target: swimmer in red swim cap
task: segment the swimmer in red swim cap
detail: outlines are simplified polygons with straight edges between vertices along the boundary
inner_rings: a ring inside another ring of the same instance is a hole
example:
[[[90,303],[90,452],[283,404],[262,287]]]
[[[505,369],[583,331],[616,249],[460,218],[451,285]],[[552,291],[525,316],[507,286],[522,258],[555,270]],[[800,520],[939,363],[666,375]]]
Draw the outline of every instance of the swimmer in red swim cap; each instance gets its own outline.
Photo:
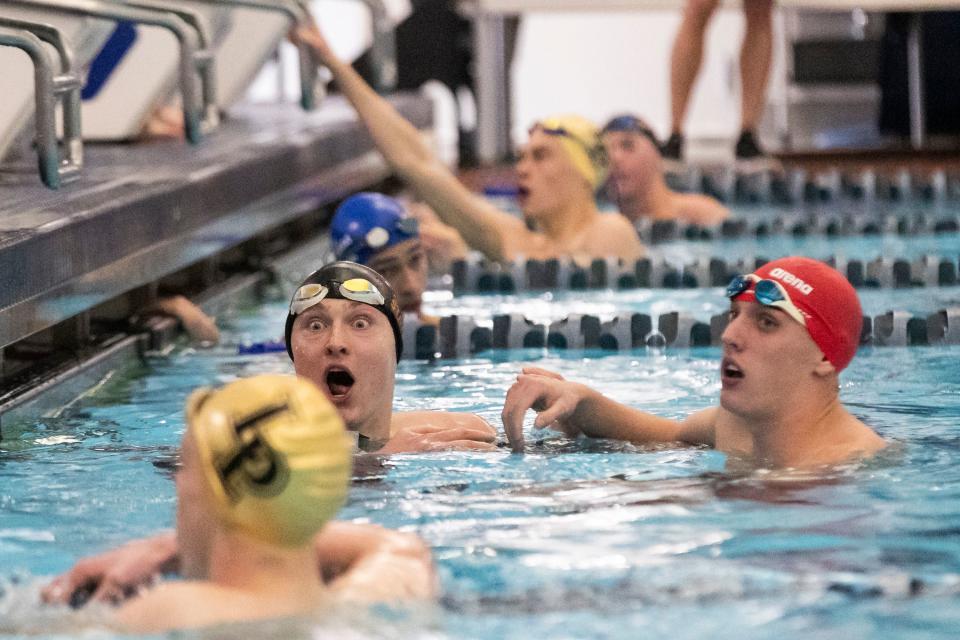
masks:
[[[885,440],[844,408],[839,398],[839,374],[851,361],[858,345],[862,324],[862,312],[856,292],[841,274],[820,261],[797,256],[776,260],[750,274],[734,277],[727,289],[731,316],[722,337],[720,405],[692,414],[682,421],[661,418],[620,404],[581,384],[567,381],[555,373],[536,368],[525,368],[507,395],[503,412],[504,427],[515,449],[523,449],[522,420],[527,409],[533,408],[539,413],[534,424],[536,428],[554,427],[571,435],[582,433],[592,437],[611,438],[638,442],[681,442],[707,445],[732,454],[750,457],[760,464],[775,467],[807,467],[841,462],[855,457],[871,455],[885,446]]]

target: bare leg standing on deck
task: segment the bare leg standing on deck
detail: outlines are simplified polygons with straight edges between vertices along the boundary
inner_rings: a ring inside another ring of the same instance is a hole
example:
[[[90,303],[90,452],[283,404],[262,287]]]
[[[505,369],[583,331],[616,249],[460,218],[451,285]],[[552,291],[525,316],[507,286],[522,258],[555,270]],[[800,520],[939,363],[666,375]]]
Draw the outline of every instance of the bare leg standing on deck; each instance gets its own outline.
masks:
[[[743,7],[746,25],[740,56],[740,69],[742,90],[741,103],[741,132],[736,144],[735,153],[738,161],[763,160],[765,155],[758,145],[755,132],[763,113],[772,56],[772,0],[744,0]],[[671,135],[663,149],[664,158],[669,161],[682,161],[684,141],[683,131],[691,94],[702,64],[704,41],[707,27],[718,5],[718,0],[688,0],[673,47],[671,58]]]

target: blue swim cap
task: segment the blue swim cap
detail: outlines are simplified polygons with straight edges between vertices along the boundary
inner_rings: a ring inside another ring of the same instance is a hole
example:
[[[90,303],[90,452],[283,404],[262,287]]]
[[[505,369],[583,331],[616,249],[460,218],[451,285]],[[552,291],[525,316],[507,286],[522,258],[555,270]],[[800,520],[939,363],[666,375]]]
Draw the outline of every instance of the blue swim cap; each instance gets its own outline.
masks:
[[[330,230],[333,247],[337,260],[345,260],[366,265],[372,257],[383,250],[407,240],[419,237],[418,223],[416,219],[405,215],[404,207],[396,200],[383,194],[366,192],[356,194],[343,201],[337,209],[331,222]]]

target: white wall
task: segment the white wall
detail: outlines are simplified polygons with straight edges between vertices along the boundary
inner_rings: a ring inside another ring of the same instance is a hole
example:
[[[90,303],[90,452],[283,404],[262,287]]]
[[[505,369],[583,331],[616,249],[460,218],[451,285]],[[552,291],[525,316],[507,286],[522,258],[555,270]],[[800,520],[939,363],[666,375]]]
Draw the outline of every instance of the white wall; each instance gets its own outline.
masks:
[[[531,123],[550,114],[579,113],[601,123],[614,114],[623,111],[635,112],[646,118],[661,137],[669,131],[669,61],[672,42],[680,21],[680,9],[627,12],[555,12],[526,14],[522,20],[512,72],[514,142],[522,142]],[[722,142],[726,148],[739,131],[739,51],[744,25],[740,9],[718,10],[707,33],[704,61],[688,113],[686,132],[691,141]],[[351,60],[368,48],[371,36],[368,12],[362,3],[349,0],[312,0],[313,11],[336,52]],[[783,101],[782,35],[778,18],[775,23],[774,67],[768,92],[771,106]],[[267,69],[253,86],[250,97],[255,100],[276,100],[276,77],[274,69]],[[298,89],[296,54],[291,45],[283,47],[288,100],[295,100]],[[455,134],[448,103],[440,106],[437,135],[447,147],[449,138]],[[410,12],[409,0],[387,0],[392,19],[400,21]]]
[[[513,137],[516,142],[525,138],[527,128],[535,120],[554,113],[579,113],[601,123],[617,112],[628,111],[642,115],[661,136],[668,134],[670,117],[669,90],[669,63],[671,47],[680,19],[680,11],[647,11],[643,12],[570,13],[528,14],[523,20],[513,67]],[[689,138],[732,139],[739,131],[739,50],[743,29],[741,11],[719,9],[708,31],[704,60],[688,113],[686,130]],[[771,77],[770,96],[774,99],[782,92],[773,79],[782,77],[783,57],[775,54],[775,67]]]

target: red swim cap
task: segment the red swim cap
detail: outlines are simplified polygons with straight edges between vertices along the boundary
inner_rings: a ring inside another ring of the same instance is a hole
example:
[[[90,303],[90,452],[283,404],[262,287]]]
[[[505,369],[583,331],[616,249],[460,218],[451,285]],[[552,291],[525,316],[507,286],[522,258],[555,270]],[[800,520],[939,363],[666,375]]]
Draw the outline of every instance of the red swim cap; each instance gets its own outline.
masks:
[[[862,329],[862,311],[856,291],[843,275],[823,262],[805,257],[786,257],[768,263],[754,272],[758,278],[779,281],[788,293],[792,302],[805,317],[807,330],[810,336],[838,372],[844,369],[853,358],[858,346]],[[736,297],[753,299],[752,288]]]

